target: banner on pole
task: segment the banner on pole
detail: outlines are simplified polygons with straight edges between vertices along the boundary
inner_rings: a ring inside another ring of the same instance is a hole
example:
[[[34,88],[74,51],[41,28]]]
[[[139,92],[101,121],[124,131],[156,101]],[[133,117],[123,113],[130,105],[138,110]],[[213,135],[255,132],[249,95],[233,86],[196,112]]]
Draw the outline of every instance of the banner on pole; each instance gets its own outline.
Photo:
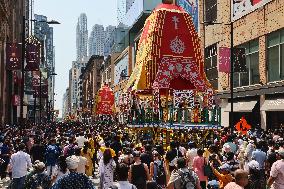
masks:
[[[33,71],[32,86],[34,87],[35,86],[39,86],[40,84],[40,71]]]
[[[13,43],[7,43],[6,46],[6,69],[9,70],[20,70],[21,68],[21,64],[22,52],[21,50],[22,46],[21,44]]]
[[[20,96],[18,95],[13,95],[12,98],[12,105],[15,106],[20,106]]]
[[[219,72],[220,72],[230,73],[231,61],[230,56],[231,52],[230,54],[230,48],[226,47],[220,47],[219,50]]]
[[[26,62],[27,64],[25,68],[26,71],[35,71],[39,70],[40,58],[40,46],[38,43],[37,45],[32,43],[27,43],[26,50]]]
[[[41,97],[44,98],[48,98],[48,85],[42,85],[41,92]]]
[[[34,88],[34,97],[39,98],[40,96],[40,92],[41,94],[41,98],[48,98],[48,85],[44,85],[40,86],[36,86],[32,87]]]

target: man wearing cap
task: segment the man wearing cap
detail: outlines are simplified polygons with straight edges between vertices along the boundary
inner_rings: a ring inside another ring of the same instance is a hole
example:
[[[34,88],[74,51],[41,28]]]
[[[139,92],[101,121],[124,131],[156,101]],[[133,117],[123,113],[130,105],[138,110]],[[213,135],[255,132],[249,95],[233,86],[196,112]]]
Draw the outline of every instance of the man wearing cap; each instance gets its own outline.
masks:
[[[95,187],[91,180],[84,174],[76,172],[78,167],[79,159],[79,158],[74,155],[67,157],[66,160],[67,166],[70,172],[70,173],[64,176],[57,181],[56,182],[53,186],[52,189],[95,189]]]
[[[220,183],[220,189],[224,189],[225,186],[233,180],[233,178],[231,174],[230,173],[230,165],[226,163],[219,167],[220,172],[214,168],[213,163],[212,162],[210,165],[214,174],[218,179]]]
[[[278,153],[281,159],[273,163],[267,185],[269,189],[272,185],[273,189],[283,189],[284,187],[284,150],[279,150]]]
[[[34,170],[27,176],[25,183],[25,189],[33,189],[41,187],[43,189],[48,189],[52,186],[51,177],[45,173],[45,165],[44,163],[37,160],[34,164],[33,166]]]

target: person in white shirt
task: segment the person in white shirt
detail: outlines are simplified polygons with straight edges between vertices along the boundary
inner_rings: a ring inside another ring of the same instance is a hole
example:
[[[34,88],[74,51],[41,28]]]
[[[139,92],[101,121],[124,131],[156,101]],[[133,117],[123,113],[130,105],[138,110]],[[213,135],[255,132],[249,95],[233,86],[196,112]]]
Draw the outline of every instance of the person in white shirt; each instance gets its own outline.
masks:
[[[88,139],[84,137],[84,133],[82,131],[78,137],[76,137],[76,141],[75,141],[78,145],[79,148],[81,148],[85,145],[83,144],[88,141]]]
[[[82,173],[85,174],[86,172],[87,167],[88,169],[87,162],[87,158],[86,158],[82,156],[81,155],[81,150],[80,148],[76,148],[75,151],[75,157],[76,155],[78,159],[79,159],[77,171],[78,173]]]
[[[29,154],[25,153],[24,150],[26,149],[26,145],[23,143],[22,142],[19,146],[19,151],[16,153],[12,154],[10,161],[9,168],[11,169],[12,173],[12,189],[23,189],[26,175],[28,174],[28,169],[33,167],[32,166],[31,159]]]
[[[189,142],[188,147],[189,145],[189,148],[186,154],[187,161],[188,163],[188,167],[191,168],[192,168],[194,156],[195,158],[197,155],[197,153],[196,144],[192,142]]]

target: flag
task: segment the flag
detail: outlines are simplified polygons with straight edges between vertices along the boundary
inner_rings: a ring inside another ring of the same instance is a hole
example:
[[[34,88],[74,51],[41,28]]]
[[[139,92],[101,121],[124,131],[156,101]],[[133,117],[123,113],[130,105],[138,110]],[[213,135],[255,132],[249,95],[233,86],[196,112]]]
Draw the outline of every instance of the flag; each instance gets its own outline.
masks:
[[[34,98],[37,97],[41,96],[39,95],[40,93],[40,86],[36,85],[38,86],[33,86],[34,92]]]
[[[230,48],[226,47],[220,47],[219,50],[219,72],[221,72],[230,73],[230,69],[231,65],[230,60]]]
[[[18,95],[13,95],[12,98],[12,105],[15,106],[20,106],[20,96]]]
[[[40,85],[40,71],[33,71],[32,86],[36,86]]]
[[[233,53],[234,51],[233,55],[234,71],[235,72],[247,72],[246,65],[246,61],[245,48],[234,48]]]
[[[6,69],[9,70],[17,70],[21,69],[21,65],[22,51],[22,46],[21,44],[13,43],[7,43],[6,46]]]
[[[48,98],[48,85],[42,85],[41,88],[41,97],[44,98]]]
[[[25,68],[26,71],[35,71],[39,70],[40,58],[40,45],[38,44],[27,43],[26,48],[26,62],[27,64]]]
[[[40,92],[41,94],[41,98],[48,98],[48,85],[43,85],[41,86],[36,86],[32,87],[34,88],[34,97],[35,97],[39,98],[40,96]]]

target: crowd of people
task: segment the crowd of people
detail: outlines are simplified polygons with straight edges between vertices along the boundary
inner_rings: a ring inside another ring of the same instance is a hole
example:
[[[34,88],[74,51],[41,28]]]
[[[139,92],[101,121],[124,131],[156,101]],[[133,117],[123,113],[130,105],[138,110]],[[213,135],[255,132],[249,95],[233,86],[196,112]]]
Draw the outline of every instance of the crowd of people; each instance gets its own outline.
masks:
[[[283,130],[265,131],[258,129],[250,130],[246,136],[236,132],[231,132],[227,129],[202,131],[196,130],[174,132],[168,145],[162,144],[163,140],[158,139],[152,140],[154,135],[149,135],[150,130],[142,132],[131,132],[126,126],[112,123],[103,123],[85,124],[77,122],[67,123],[48,123],[39,125],[27,124],[23,126],[13,126],[5,125],[0,128],[0,172],[2,181],[11,177],[10,189],[91,189],[95,188],[106,189],[110,188],[125,189],[154,189],[158,188],[179,189],[262,189],[270,188],[277,189],[284,189],[284,149]],[[93,179],[99,179],[99,185],[95,186]]]

